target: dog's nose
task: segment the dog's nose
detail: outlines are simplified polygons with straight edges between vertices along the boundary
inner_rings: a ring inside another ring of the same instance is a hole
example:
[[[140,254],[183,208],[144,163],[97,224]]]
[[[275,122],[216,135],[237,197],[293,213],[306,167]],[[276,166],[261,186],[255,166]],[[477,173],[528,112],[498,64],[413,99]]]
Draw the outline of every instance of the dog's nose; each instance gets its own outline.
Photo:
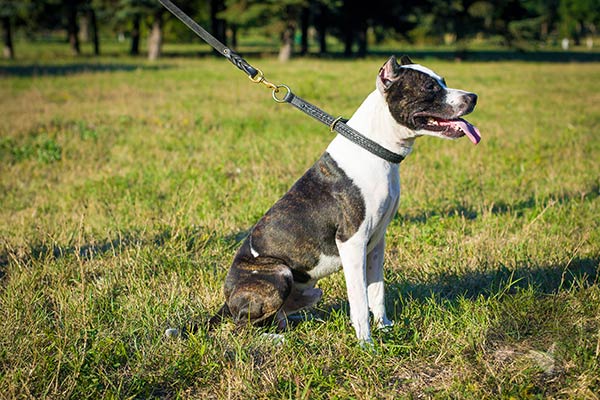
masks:
[[[469,103],[471,103],[473,107],[476,105],[478,97],[475,93],[469,93],[467,96],[469,100]]]
[[[477,102],[477,95],[473,93],[468,93],[463,96],[463,98],[460,107],[461,111],[466,114],[471,113],[474,108]]]

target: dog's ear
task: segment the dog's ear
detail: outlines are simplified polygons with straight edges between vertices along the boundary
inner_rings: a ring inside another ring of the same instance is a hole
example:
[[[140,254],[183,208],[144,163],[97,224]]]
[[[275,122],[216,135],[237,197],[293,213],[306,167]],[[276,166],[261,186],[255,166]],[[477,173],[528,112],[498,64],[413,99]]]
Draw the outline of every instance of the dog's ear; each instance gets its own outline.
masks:
[[[377,87],[382,94],[386,93],[385,92],[398,77],[399,72],[401,67],[398,63],[395,56],[391,56],[385,64],[380,68],[376,84],[377,84]]]
[[[402,66],[411,64],[415,64],[412,61],[407,55],[402,55],[404,56],[401,56],[400,62]]]

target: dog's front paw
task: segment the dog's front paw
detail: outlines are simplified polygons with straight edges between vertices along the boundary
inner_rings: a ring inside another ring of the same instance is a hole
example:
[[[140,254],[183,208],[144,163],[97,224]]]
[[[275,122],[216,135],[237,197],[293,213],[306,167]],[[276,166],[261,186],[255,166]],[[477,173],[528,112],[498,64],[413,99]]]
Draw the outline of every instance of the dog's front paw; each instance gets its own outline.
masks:
[[[369,351],[374,350],[374,343],[371,337],[364,339],[359,339],[359,343],[360,347],[364,350],[368,350]]]
[[[383,319],[378,320],[376,325],[377,329],[386,331],[390,329],[394,326],[394,322],[390,320],[386,317],[381,318]]]

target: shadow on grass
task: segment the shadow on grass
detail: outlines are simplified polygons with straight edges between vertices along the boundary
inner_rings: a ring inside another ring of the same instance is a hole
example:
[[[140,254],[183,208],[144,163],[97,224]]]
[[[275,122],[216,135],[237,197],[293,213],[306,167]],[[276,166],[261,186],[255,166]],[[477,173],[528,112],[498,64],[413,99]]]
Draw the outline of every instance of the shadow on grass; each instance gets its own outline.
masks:
[[[600,279],[600,257],[576,258],[564,265],[524,266],[513,270],[502,266],[495,269],[454,274],[442,274],[425,282],[392,282],[387,285],[388,302],[401,297],[420,300],[433,297],[452,301],[461,298],[491,297],[501,292],[511,293],[519,289],[532,287],[540,294],[551,294],[570,287],[575,283],[586,284],[598,284]],[[0,282],[6,277],[8,266],[12,259],[28,265],[31,261],[51,261],[74,256],[86,260],[112,253],[116,256],[127,248],[145,246],[162,246],[170,240],[184,240],[187,251],[192,251],[215,242],[220,242],[233,251],[248,234],[249,230],[239,231],[223,236],[215,232],[209,232],[201,227],[193,226],[175,231],[169,228],[150,236],[134,233],[125,233],[116,238],[75,246],[67,246],[40,244],[32,244],[22,257],[18,258],[5,247],[0,253]],[[600,197],[600,189],[596,183],[585,191],[559,194],[540,199],[533,196],[511,204],[500,203],[493,206],[491,210],[493,214],[515,213],[519,214],[551,202],[562,204],[572,201],[590,201]],[[442,212],[428,211],[415,215],[397,216],[406,223],[422,223],[432,216],[450,217],[460,215],[470,219],[477,219],[478,213],[473,210],[459,206]],[[347,301],[331,304],[320,309],[326,314],[347,307]]]
[[[592,258],[575,258],[565,265],[525,266],[512,270],[502,266],[494,270],[482,271],[475,271],[458,274],[440,274],[427,282],[417,283],[403,282],[388,284],[388,294],[390,299],[394,299],[400,296],[420,300],[433,297],[452,301],[459,298],[474,299],[480,296],[493,297],[500,293],[507,294],[514,294],[517,290],[532,287],[538,295],[557,293],[562,290],[571,288],[575,283],[585,286],[599,283],[600,275],[600,256]]]
[[[5,269],[9,264],[11,259],[27,264],[31,261],[55,261],[64,258],[77,257],[85,261],[108,254],[118,255],[128,248],[144,246],[155,246],[159,247],[176,237],[182,237],[186,242],[186,249],[191,250],[197,245],[201,233],[206,234],[206,231],[198,227],[191,227],[182,231],[175,232],[170,229],[166,229],[154,235],[148,236],[135,233],[124,233],[115,238],[96,242],[86,243],[79,246],[69,245],[65,246],[40,243],[30,245],[24,256],[18,257],[13,254],[7,249],[3,249],[0,255],[0,280],[5,274]],[[214,233],[209,233],[208,239],[202,239],[205,244],[220,238]],[[235,244],[236,235],[221,239],[230,244]]]
[[[576,285],[583,287],[600,283],[600,257],[594,258],[575,258],[567,265],[555,265],[523,267],[511,270],[502,266],[494,270],[482,271],[475,271],[459,274],[441,274],[425,282],[386,282],[386,302],[389,315],[398,315],[402,313],[403,301],[395,301],[402,298],[406,301],[423,301],[427,299],[433,299],[437,302],[443,300],[454,302],[460,299],[468,299],[473,300],[481,296],[488,298],[497,296],[514,294],[521,289],[533,288],[537,296],[555,294],[563,290],[567,290]],[[303,322],[315,319],[327,320],[329,315],[340,312],[349,313],[349,305],[347,299],[343,299],[320,305],[306,314],[292,317],[290,326],[294,327]]]
[[[521,217],[527,210],[531,210],[537,207],[544,207],[552,203],[556,205],[561,205],[566,204],[572,201],[592,201],[600,197],[600,184],[594,183],[585,190],[580,191],[556,194],[544,197],[537,197],[533,195],[521,200],[511,203],[502,202],[494,203],[489,211],[494,215],[501,215],[510,213]],[[471,207],[460,205],[454,205],[456,206],[444,209],[426,210],[412,215],[408,210],[401,208],[395,218],[400,221],[408,223],[425,223],[430,217],[440,217],[447,218],[456,216],[460,216],[470,220],[476,220],[481,214]]]
[[[5,66],[0,66],[0,77],[13,76],[22,77],[45,76],[62,76],[83,73],[108,72],[131,72],[139,70],[152,71],[171,68],[170,66],[162,65],[146,65],[126,64],[104,63],[70,63],[66,64],[36,64]]]

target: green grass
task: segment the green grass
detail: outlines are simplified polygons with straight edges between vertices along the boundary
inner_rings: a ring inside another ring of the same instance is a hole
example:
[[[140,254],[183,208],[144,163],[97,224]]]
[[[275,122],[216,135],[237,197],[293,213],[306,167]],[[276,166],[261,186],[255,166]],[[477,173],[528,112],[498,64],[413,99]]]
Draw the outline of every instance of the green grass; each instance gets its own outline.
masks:
[[[331,138],[327,129],[288,106],[273,103],[267,89],[254,85],[222,59],[168,59],[155,64],[124,57],[117,60],[70,59],[54,62],[25,59],[12,64],[20,74],[0,76],[0,388],[1,398],[343,398],[596,398],[600,388],[600,109],[600,69],[598,63],[456,63],[431,60],[426,64],[444,75],[449,85],[478,92],[480,104],[469,120],[479,126],[484,140],[475,147],[467,139],[451,142],[426,137],[417,141],[414,153],[401,165],[402,195],[399,214],[388,229],[386,259],[387,305],[396,324],[389,332],[375,332],[375,352],[358,347],[349,321],[343,276],[339,274],[319,282],[325,293],[322,302],[278,346],[262,338],[258,329],[235,330],[227,323],[213,333],[202,331],[186,340],[165,340],[164,329],[207,318],[223,302],[222,283],[241,236],[322,152]],[[270,59],[249,59],[273,81],[287,83],[297,94],[334,114],[349,116],[372,88],[382,57],[356,61],[296,60],[284,65]]]

